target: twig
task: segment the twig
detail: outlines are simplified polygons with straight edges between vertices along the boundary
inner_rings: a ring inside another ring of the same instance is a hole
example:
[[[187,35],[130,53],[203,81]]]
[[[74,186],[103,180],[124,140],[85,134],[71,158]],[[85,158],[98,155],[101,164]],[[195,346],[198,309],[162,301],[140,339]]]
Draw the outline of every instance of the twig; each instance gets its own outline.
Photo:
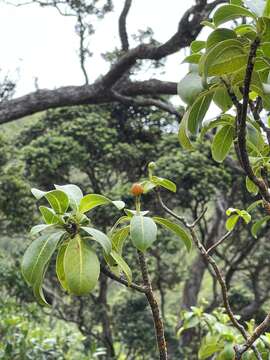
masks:
[[[115,90],[112,90],[113,96],[119,101],[123,103],[128,105],[147,106],[154,106],[158,108],[171,114],[176,116],[179,121],[180,119],[180,115],[178,112],[171,103],[162,101],[162,100],[150,98],[134,98],[127,96],[121,94]]]
[[[146,260],[144,254],[140,251],[138,251],[138,257],[141,269],[142,276],[144,284],[147,290],[145,293],[146,297],[151,308],[154,323],[156,334],[157,341],[159,352],[159,360],[167,360],[168,358],[167,353],[167,349],[164,331],[164,327],[159,308],[158,304],[156,300],[153,292],[151,283],[148,272]]]
[[[229,301],[227,288],[225,280],[217,264],[213,258],[207,251],[199,240],[194,229],[198,222],[203,216],[205,213],[205,208],[202,213],[192,224],[188,224],[188,222],[182,217],[177,214],[173,211],[168,208],[163,202],[159,193],[157,192],[159,202],[164,210],[172,216],[177,219],[183,222],[190,232],[192,239],[194,243],[205,260],[212,268],[215,274],[216,278],[220,285],[221,289],[224,306],[229,317],[234,327],[240,332],[244,339],[248,341],[249,336],[244,327],[239,323],[232,310]],[[255,355],[258,360],[263,360],[255,345],[253,343],[250,345]],[[238,353],[237,347],[235,348],[236,356]]]
[[[232,231],[227,232],[220,240],[219,240],[215,243],[209,248],[207,249],[206,253],[209,254],[211,252],[222,243],[232,234]]]
[[[101,265],[101,272],[108,277],[117,282],[121,284],[127,286],[125,287],[131,288],[137,291],[142,293],[146,293],[147,291],[148,290],[144,287],[139,285],[132,282],[130,283],[126,280],[120,277],[119,277],[113,273],[108,269],[105,266]]]

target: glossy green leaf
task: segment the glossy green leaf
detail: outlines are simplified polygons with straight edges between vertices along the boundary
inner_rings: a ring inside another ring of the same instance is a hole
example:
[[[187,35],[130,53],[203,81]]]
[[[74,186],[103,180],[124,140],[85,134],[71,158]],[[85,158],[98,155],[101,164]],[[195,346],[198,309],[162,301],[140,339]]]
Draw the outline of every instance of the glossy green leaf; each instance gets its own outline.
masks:
[[[153,217],[153,220],[164,227],[169,230],[180,238],[180,239],[185,245],[189,252],[192,246],[192,241],[190,236],[186,230],[184,228],[177,224],[170,221],[170,220],[159,217]]]
[[[60,222],[60,220],[59,218],[52,209],[44,206],[40,206],[39,209],[46,224],[56,224]]]
[[[56,273],[59,281],[63,289],[68,291],[64,269],[64,259],[65,253],[67,246],[67,242],[63,244],[62,244],[58,252],[56,262]]]
[[[199,72],[203,77],[205,82],[209,75],[217,75],[229,73],[240,69],[236,67],[235,63],[232,59],[236,57],[238,61],[238,56],[242,57],[245,55],[243,45],[239,40],[235,39],[229,39],[220,42],[214,46],[209,49],[203,56],[200,61],[199,66]],[[236,61],[236,65],[240,62]]]
[[[124,242],[128,236],[130,231],[130,226],[126,226],[126,227],[119,229],[113,234],[111,239],[112,243],[113,250],[114,250],[119,254],[121,255],[122,254],[123,246]]]
[[[255,195],[257,195],[259,190],[257,186],[253,183],[253,181],[248,178],[250,177],[246,177],[246,187],[248,191],[249,192]]]
[[[211,92],[207,91],[207,92],[202,93],[189,109],[187,113],[187,127],[189,131],[193,134],[196,134],[208,110],[212,100],[214,94],[211,90]],[[183,118],[181,122],[183,122]]]
[[[70,240],[67,246],[64,257],[64,271],[66,279],[66,283],[70,293],[77,295],[85,295],[92,291],[95,287],[98,281],[100,270],[100,264],[96,254],[89,245],[86,240],[82,239],[80,235],[76,235],[75,237]]]
[[[117,251],[112,250],[111,254],[110,254],[122,271],[126,277],[128,282],[131,283],[132,281],[132,272],[130,268],[121,255],[116,252]]]
[[[118,208],[120,210],[124,208],[126,204],[122,201],[113,201],[102,195],[96,194],[89,194],[84,196],[81,200],[79,207],[79,211],[83,213],[87,212],[98,206],[112,204]]]
[[[226,157],[230,150],[233,141],[234,135],[234,129],[231,125],[227,125],[223,127],[215,134],[211,147],[212,155],[212,156],[214,160],[218,162],[222,162]]]
[[[264,9],[263,16],[268,17],[270,17],[270,0],[266,0],[265,6]]]
[[[186,150],[193,150],[193,147],[189,138],[188,133],[187,125],[189,116],[190,116],[190,108],[184,115],[182,119],[179,127],[178,136],[179,142],[182,147]]]
[[[155,223],[151,218],[142,216],[140,215],[136,215],[131,219],[130,226],[130,233],[133,244],[137,249],[143,252],[144,252],[153,244],[156,239],[157,235],[157,227]]]
[[[69,206],[69,199],[67,195],[63,191],[59,190],[54,190],[46,192],[41,191],[37,189],[31,189],[32,193],[36,198],[38,200],[44,197],[47,199],[53,209],[57,214],[61,214],[65,213]]]
[[[228,111],[232,106],[233,105],[232,101],[225,88],[220,88],[216,90],[214,95],[213,100],[218,107],[224,112]]]
[[[206,44],[206,48],[210,48],[214,46],[220,42],[225,40],[232,39],[236,39],[237,37],[236,33],[233,30],[225,28],[219,28],[215,30],[208,36]]]
[[[231,5],[224,5],[218,8],[215,12],[213,17],[213,21],[216,26],[218,26],[228,21],[243,17],[249,17],[255,19],[256,19],[256,16],[251,12],[245,8],[237,5],[229,4]]]
[[[177,189],[175,183],[167,179],[155,176],[152,176],[151,181],[152,182],[156,185],[160,186],[167,189],[168,190],[174,192],[176,192]]]
[[[194,53],[190,55],[186,56],[182,63],[194,64],[198,64],[202,55],[201,53]],[[179,89],[179,84],[178,87]]]
[[[258,233],[265,223],[266,223],[270,220],[270,216],[266,216],[261,219],[255,222],[252,227],[251,230],[252,235],[256,238],[257,238]]]
[[[47,303],[44,297],[41,286],[46,270],[48,263],[57,247],[61,237],[64,233],[64,231],[60,231],[53,233],[44,235],[33,241],[27,249],[23,257],[21,267],[23,276],[26,281],[29,285],[33,287],[34,293],[37,297],[40,303]]]
[[[232,231],[235,227],[239,219],[239,215],[238,214],[234,214],[230,216],[227,220],[225,226],[228,231]]]
[[[148,180],[144,180],[146,181],[141,182],[141,184],[143,188],[143,193],[145,194],[154,189],[157,185],[152,183],[152,182]]]
[[[35,235],[42,232],[46,231],[50,231],[54,229],[55,229],[55,228],[54,224],[38,224],[40,225],[36,225],[32,227],[30,231],[30,235],[34,236]]]
[[[100,231],[96,229],[89,227],[81,227],[82,231],[83,230],[88,234],[97,242],[101,245],[106,254],[110,254],[112,247],[111,242],[107,235]]]
[[[192,52],[195,53],[196,53],[204,49],[206,44],[206,42],[201,40],[194,40],[193,42],[192,40],[190,47]]]
[[[254,202],[250,205],[249,206],[247,209],[247,212],[250,212],[254,210],[255,208],[260,206],[263,205],[263,200],[258,200]]]
[[[77,185],[72,184],[69,184],[65,185],[55,185],[55,188],[64,192],[65,192],[69,199],[71,207],[76,210],[79,206],[80,202],[83,197],[83,194],[81,190]]]

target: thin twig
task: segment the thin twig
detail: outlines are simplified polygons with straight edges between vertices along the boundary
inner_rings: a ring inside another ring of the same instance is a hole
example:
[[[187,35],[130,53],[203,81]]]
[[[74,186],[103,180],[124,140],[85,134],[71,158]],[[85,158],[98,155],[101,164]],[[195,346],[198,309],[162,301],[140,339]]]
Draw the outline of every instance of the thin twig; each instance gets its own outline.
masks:
[[[159,193],[157,192],[158,201],[163,209],[172,216],[177,219],[183,222],[190,232],[192,239],[194,243],[205,260],[212,268],[215,274],[216,278],[220,285],[221,289],[224,306],[229,317],[234,327],[240,332],[244,339],[248,341],[249,337],[244,327],[238,321],[231,308],[228,297],[228,292],[225,280],[215,260],[209,254],[202,244],[199,240],[194,229],[198,222],[205,214],[205,208],[202,213],[192,224],[188,224],[188,222],[182,217],[177,214],[166,206],[163,202]],[[255,355],[258,360],[263,360],[255,345],[253,343],[250,345]],[[236,356],[238,353],[237,347],[235,348]]]
[[[220,240],[219,240],[215,243],[209,248],[208,248],[206,253],[209,254],[211,252],[217,247],[225,241],[232,233],[232,231],[227,232]]]
[[[105,266],[101,265],[101,272],[108,277],[117,282],[121,284],[127,286],[125,287],[131,288],[137,291],[142,293],[146,293],[147,291],[148,290],[144,287],[139,285],[132,282],[130,283],[126,280],[120,277],[119,277],[113,273],[107,268]]]

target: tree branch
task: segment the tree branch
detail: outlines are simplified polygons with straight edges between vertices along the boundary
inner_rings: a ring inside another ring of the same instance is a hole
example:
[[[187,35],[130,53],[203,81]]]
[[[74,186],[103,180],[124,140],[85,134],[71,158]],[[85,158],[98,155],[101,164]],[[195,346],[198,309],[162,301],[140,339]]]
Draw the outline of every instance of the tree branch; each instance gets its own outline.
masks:
[[[138,250],[138,256],[142,275],[144,284],[147,290],[145,293],[146,297],[151,308],[154,323],[156,334],[157,342],[159,350],[159,356],[160,360],[168,360],[167,353],[167,349],[162,318],[161,317],[159,307],[153,292],[151,283],[148,272],[146,260],[144,254]]]
[[[212,268],[215,274],[216,278],[220,285],[221,289],[224,306],[229,317],[234,327],[240,332],[244,339],[248,342],[249,336],[245,329],[238,321],[231,308],[228,298],[228,293],[226,283],[224,278],[217,264],[213,258],[207,251],[199,240],[197,236],[195,231],[195,227],[205,213],[205,209],[202,213],[192,224],[187,223],[185,219],[174,212],[167,207],[163,202],[159,194],[158,195],[158,199],[163,209],[172,216],[178,220],[182,221],[189,230],[194,243],[205,260]],[[252,342],[249,347],[251,347],[255,355],[258,360],[263,360],[255,345]],[[236,357],[239,352],[239,348],[235,348]],[[269,316],[269,324],[270,322],[270,314]],[[241,358],[236,359],[242,359]]]
[[[180,21],[176,33],[164,43],[159,45],[143,44],[129,50],[121,57],[116,62],[107,73],[97,81],[91,85],[62,87],[55,90],[40,90],[18,98],[1,103],[0,108],[0,124],[31,115],[37,112],[53,108],[86,104],[99,104],[112,102],[116,100],[111,91],[112,86],[119,94],[126,96],[132,96],[146,95],[150,96],[165,95],[177,95],[177,83],[165,82],[154,79],[134,82],[129,81],[125,81],[120,84],[123,77],[136,64],[137,60],[159,60],[168,56],[188,46],[197,36],[202,28],[201,21],[207,19],[212,10],[219,4],[228,2],[225,0],[219,0],[209,3],[205,0],[197,0],[195,5],[190,8],[184,15]]]
[[[121,14],[119,18],[119,34],[122,46],[122,50],[126,52],[129,48],[128,33],[127,35],[126,22],[127,16],[131,6],[132,2],[132,0],[125,0],[124,7]]]

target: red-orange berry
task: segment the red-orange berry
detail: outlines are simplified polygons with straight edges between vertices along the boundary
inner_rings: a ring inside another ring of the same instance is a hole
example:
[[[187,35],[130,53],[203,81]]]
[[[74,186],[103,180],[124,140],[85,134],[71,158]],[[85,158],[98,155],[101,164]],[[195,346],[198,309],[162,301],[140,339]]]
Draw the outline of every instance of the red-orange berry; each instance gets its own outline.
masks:
[[[134,183],[131,188],[131,192],[134,196],[138,196],[142,194],[143,194],[144,190],[142,185],[138,183]]]

